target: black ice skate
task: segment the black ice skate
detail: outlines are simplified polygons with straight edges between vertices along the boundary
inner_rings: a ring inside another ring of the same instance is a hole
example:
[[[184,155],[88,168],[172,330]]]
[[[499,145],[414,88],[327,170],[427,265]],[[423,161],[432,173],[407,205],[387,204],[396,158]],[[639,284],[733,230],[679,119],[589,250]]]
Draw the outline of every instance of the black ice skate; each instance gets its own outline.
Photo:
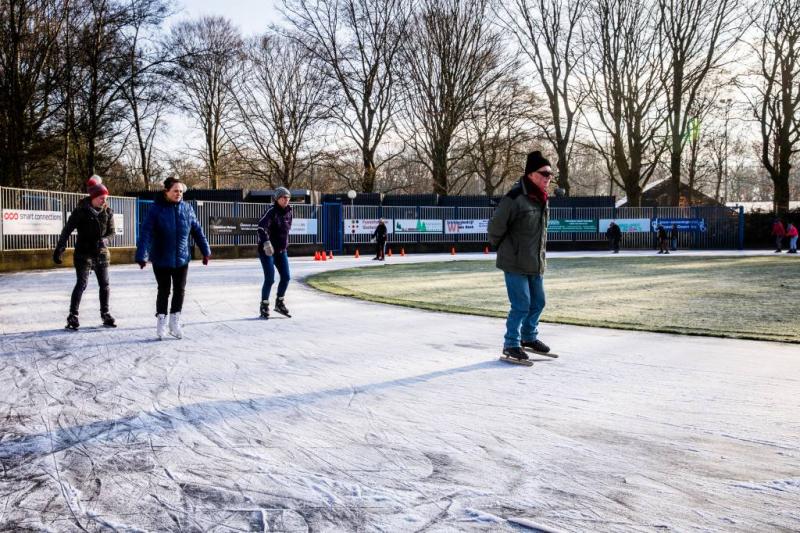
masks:
[[[104,327],[113,328],[117,327],[114,317],[107,312],[105,313],[101,313],[102,322]]]
[[[67,318],[67,323],[65,327],[65,329],[67,329],[78,330],[80,325],[79,324],[78,315],[70,313]]]
[[[269,319],[269,304],[268,300],[263,300],[260,305],[260,318],[265,319]]]
[[[274,307],[275,311],[287,317],[291,318],[290,312],[286,307],[284,303],[283,298],[276,298],[276,302]]]
[[[532,341],[522,341],[521,344],[522,348],[526,349],[540,355],[543,355],[554,358],[558,358],[558,355],[550,352],[550,348],[540,340],[536,339]]]
[[[528,366],[532,366],[533,362],[529,360],[529,357],[521,347],[507,347],[503,349],[503,357],[500,358],[501,361]]]

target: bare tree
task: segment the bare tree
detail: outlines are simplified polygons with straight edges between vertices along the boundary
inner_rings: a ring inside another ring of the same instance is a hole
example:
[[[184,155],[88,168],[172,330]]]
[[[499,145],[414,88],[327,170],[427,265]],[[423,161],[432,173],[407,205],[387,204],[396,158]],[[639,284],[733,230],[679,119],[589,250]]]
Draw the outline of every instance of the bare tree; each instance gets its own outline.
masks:
[[[657,0],[660,21],[659,26],[659,39],[663,49],[661,53],[664,89],[667,94],[670,161],[670,200],[677,205],[681,178],[681,162],[684,145],[683,141],[700,91],[709,74],[720,66],[724,57],[739,40],[745,28],[742,10],[743,0]]]
[[[583,51],[580,45],[580,27],[590,0],[514,0],[508,4],[500,2],[503,23],[516,37],[522,50],[532,62],[536,76],[535,86],[543,88],[550,112],[544,121],[538,123],[557,156],[558,182],[568,195],[570,191],[570,159],[575,141],[578,113],[584,97],[576,81]]]
[[[151,31],[159,27],[169,14],[168,3],[164,0],[130,0],[129,9],[130,22],[124,34],[126,51],[126,77],[121,84],[122,94],[130,109],[128,118],[134,137],[136,147],[132,161],[136,173],[143,181],[145,188],[149,188],[153,177],[154,163],[155,136],[163,125],[163,117],[174,95],[164,73],[167,57],[164,49],[155,45]]]
[[[776,212],[783,213],[789,210],[790,192],[789,182],[793,157],[800,149],[800,2],[796,0],[773,0],[766,6],[763,15],[754,23],[760,34],[760,42],[755,51],[759,61],[759,83],[755,89],[757,95],[752,104],[753,113],[759,122],[761,139],[760,158],[774,185],[774,201]]]
[[[414,18],[415,31],[406,49],[403,61],[407,68],[407,113],[413,128],[412,147],[433,177],[433,192],[444,195],[451,192],[453,178],[448,175],[454,162],[451,148],[457,133],[484,93],[502,77],[509,63],[504,61],[502,42],[499,33],[488,18],[488,0],[423,0]]]
[[[36,160],[36,145],[51,133],[45,131],[57,107],[56,93],[58,76],[58,38],[65,22],[67,2],[63,0],[3,0],[0,4],[0,184],[23,186],[31,166]]]
[[[662,96],[659,62],[658,37],[655,27],[658,13],[648,8],[636,0],[597,0],[592,8],[593,21],[587,28],[588,37],[585,76],[588,84],[587,97],[593,116],[587,118],[587,124],[595,142],[594,147],[602,155],[611,179],[626,192],[629,206],[640,206],[642,189],[654,174],[660,157],[666,148],[663,138],[663,127],[665,123],[665,108]]]
[[[326,66],[326,72],[338,85],[342,103],[332,108],[333,117],[348,137],[359,149],[363,165],[359,190],[366,192],[374,192],[376,173],[379,166],[377,152],[387,132],[391,129],[398,102],[396,83],[400,48],[405,38],[412,5],[406,0],[284,0],[285,15],[297,32],[291,35],[304,45]]]
[[[513,78],[507,78],[498,83],[484,94],[470,113],[466,122],[465,133],[468,167],[471,173],[480,177],[485,195],[492,196],[507,183],[521,174],[526,154],[533,139],[532,126],[540,109],[540,103],[529,89]]]
[[[323,73],[318,59],[297,42],[275,34],[267,34],[252,41],[246,49],[246,65],[236,83],[235,95],[237,106],[236,124],[242,133],[235,146],[250,172],[264,180],[273,188],[279,185],[292,187],[299,176],[308,170],[313,163],[313,158],[308,156],[309,143],[330,110],[332,88],[328,78]]]
[[[207,16],[196,20],[182,22],[173,27],[167,46],[175,58],[170,75],[181,89],[182,97],[180,106],[196,120],[203,131],[205,145],[203,157],[207,167],[210,187],[219,189],[221,176],[221,161],[226,152],[230,150],[230,140],[225,132],[225,127],[231,120],[231,115],[236,105],[230,89],[234,82],[241,60],[242,39],[230,20],[221,17]]]
[[[119,158],[126,144],[130,130],[127,126],[127,114],[129,110],[123,97],[122,86],[127,77],[126,50],[123,35],[130,22],[127,6],[110,0],[85,0],[74,4],[69,19],[71,39],[65,52],[70,55],[70,71],[67,75],[70,81],[67,117],[72,141],[71,146],[80,183],[88,176],[97,173],[104,174]]]

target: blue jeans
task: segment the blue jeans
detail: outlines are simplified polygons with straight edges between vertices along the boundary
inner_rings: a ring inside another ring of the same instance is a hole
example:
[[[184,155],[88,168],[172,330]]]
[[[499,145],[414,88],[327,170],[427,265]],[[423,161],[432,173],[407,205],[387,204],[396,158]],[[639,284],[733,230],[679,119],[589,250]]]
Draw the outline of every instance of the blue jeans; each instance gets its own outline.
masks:
[[[527,275],[505,272],[505,282],[511,307],[508,316],[506,326],[506,334],[504,340],[504,347],[519,347],[522,341],[532,341],[537,338],[539,318],[545,306],[545,296],[542,275]]]
[[[260,248],[259,251],[259,256],[264,274],[264,282],[262,286],[262,293],[261,297],[262,301],[269,299],[271,289],[275,279],[275,269],[277,269],[280,276],[280,280],[278,284],[277,293],[278,298],[284,297],[290,280],[290,271],[288,257],[288,252],[275,253],[271,256],[266,256]]]
[[[790,250],[797,250],[797,247],[798,237],[791,237],[789,246]]]

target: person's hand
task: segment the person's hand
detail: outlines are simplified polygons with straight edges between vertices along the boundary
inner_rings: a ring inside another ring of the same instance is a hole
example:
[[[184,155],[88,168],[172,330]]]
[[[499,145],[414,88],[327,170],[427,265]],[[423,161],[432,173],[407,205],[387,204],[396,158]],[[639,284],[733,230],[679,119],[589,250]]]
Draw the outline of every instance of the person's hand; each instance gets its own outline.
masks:
[[[53,254],[53,262],[56,264],[62,264],[62,259],[63,249],[56,249]]]
[[[136,262],[140,267],[140,269],[144,269],[147,263],[146,261],[136,261]]]
[[[274,252],[273,245],[272,247],[271,242],[267,241],[268,242],[265,242],[262,248],[266,256],[272,256]]]
[[[203,256],[202,260],[202,264],[204,265],[208,265],[210,258],[209,256]]]

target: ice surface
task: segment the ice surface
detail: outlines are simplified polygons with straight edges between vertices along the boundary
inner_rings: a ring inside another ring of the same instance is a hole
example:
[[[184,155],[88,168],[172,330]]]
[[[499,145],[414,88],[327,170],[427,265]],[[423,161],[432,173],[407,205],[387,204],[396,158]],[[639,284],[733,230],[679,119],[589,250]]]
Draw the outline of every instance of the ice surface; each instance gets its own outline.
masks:
[[[112,310],[120,327],[101,329],[94,279],[84,297],[79,332],[63,330],[74,273],[68,269],[0,275],[0,529],[63,531],[513,531],[535,526],[561,531],[800,531],[800,348],[796,345],[543,325],[540,335],[562,358],[525,368],[498,362],[504,325],[503,320],[428,312],[361,302],[319,293],[299,282],[309,272],[371,263],[338,257],[332,262],[293,261],[294,280],[285,299],[295,318],[257,319],[262,275],[257,260],[214,261],[207,267],[191,264],[184,310],[184,340],[155,341],[155,282],[151,271],[128,265],[111,268]],[[433,258],[409,255],[394,262]]]

